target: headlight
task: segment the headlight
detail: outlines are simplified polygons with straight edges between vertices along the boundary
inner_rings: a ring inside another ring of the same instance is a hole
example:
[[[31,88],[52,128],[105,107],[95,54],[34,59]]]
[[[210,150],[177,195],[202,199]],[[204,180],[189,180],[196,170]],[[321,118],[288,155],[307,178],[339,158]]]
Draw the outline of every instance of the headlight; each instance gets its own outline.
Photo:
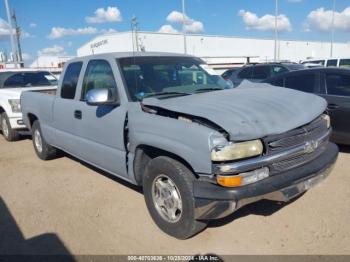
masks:
[[[13,113],[19,113],[21,112],[20,101],[19,99],[9,99],[8,101],[11,107]]]
[[[331,124],[331,120],[329,115],[325,114],[323,114],[322,117],[326,122],[327,126],[327,128],[330,128]]]
[[[229,161],[250,157],[257,156],[262,154],[263,152],[263,146],[260,140],[253,140],[255,141],[250,141],[238,143],[233,143],[229,145],[221,147],[219,146],[215,148],[211,151],[211,157],[212,161]]]

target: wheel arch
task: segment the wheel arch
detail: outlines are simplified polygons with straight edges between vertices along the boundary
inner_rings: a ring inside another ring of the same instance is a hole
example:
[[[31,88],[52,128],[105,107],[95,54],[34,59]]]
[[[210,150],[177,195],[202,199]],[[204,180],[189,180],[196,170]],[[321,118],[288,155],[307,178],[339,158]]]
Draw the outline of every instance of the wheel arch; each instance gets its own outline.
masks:
[[[145,144],[141,144],[136,147],[134,160],[133,163],[133,167],[135,179],[138,185],[142,185],[143,179],[144,171],[148,163],[153,159],[160,156],[166,156],[176,160],[181,163],[189,169],[194,175],[197,179],[199,177],[194,170],[190,163],[180,156],[174,153],[149,145]]]

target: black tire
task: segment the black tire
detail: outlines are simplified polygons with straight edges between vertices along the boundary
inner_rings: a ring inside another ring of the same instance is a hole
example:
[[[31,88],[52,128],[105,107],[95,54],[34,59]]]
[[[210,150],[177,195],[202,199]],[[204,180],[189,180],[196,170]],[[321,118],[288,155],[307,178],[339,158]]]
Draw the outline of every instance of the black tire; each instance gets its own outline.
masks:
[[[38,157],[43,160],[49,160],[54,159],[57,155],[57,149],[48,144],[45,140],[42,134],[39,121],[38,120],[33,123],[32,128],[32,140],[34,148],[35,151]],[[41,143],[41,147],[40,148],[40,143]]]
[[[19,136],[18,132],[14,129],[12,129],[10,122],[6,113],[5,112],[0,115],[0,124],[3,136],[7,141],[11,142],[19,140]]]
[[[181,163],[171,158],[163,156],[160,156],[150,161],[146,168],[143,181],[143,190],[146,204],[151,216],[160,229],[166,233],[178,239],[186,239],[196,234],[201,231],[207,226],[207,222],[195,220],[195,203],[193,195],[193,182],[195,178],[192,172],[185,166]],[[182,204],[180,215],[178,221],[170,222],[166,219],[153,199],[154,182],[159,180],[164,175],[169,178],[176,187],[177,192],[179,193]]]

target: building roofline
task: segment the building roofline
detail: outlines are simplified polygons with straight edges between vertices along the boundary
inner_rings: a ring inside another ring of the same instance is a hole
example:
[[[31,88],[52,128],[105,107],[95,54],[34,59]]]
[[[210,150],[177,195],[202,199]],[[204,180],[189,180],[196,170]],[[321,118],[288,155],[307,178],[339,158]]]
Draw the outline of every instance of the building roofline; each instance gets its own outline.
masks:
[[[274,41],[274,39],[272,38],[267,38],[261,37],[261,38],[245,36],[218,35],[196,34],[188,34],[187,37],[195,36],[200,37],[218,37],[232,39],[244,39],[259,40]],[[77,48],[77,50],[82,48],[86,46],[90,43],[103,36],[109,36],[125,34],[130,34],[133,32],[131,31],[124,31],[122,32],[112,32],[104,34],[98,35],[93,38],[88,42]],[[299,42],[320,43],[329,43],[330,45],[330,41],[311,40],[293,39],[284,39],[280,38],[279,41],[295,42]],[[183,34],[181,33],[166,33],[147,31],[138,31],[138,34],[145,34],[166,35],[175,35],[180,36]],[[349,44],[350,46],[350,42],[334,42],[334,44]]]

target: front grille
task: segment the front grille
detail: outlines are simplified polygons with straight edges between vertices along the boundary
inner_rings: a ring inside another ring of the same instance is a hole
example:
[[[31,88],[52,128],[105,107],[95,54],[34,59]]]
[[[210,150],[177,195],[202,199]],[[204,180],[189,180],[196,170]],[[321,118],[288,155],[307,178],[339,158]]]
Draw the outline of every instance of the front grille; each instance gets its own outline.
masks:
[[[317,148],[312,152],[303,154],[289,159],[274,163],[269,166],[271,175],[283,172],[311,161],[320,155],[324,150],[329,138],[326,134],[328,133],[327,123],[321,116],[312,122],[304,126],[285,133],[278,135],[270,136],[264,139],[264,141],[267,155],[271,155],[282,152],[297,146],[304,145],[308,143],[317,141]]]

